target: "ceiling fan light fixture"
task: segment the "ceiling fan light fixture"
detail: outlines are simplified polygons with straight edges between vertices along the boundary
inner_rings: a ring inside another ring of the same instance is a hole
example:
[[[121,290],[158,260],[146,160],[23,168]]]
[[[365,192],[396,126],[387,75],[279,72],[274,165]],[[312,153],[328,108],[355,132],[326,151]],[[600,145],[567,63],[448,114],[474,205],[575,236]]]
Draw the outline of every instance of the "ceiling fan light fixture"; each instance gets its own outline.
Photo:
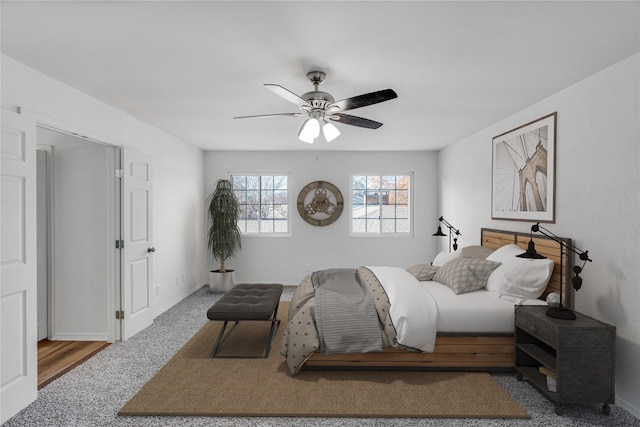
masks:
[[[330,123],[325,123],[323,127],[323,134],[327,142],[330,142],[340,135],[340,132],[337,127]]]
[[[309,118],[302,125],[298,134],[298,138],[302,141],[309,144],[313,144],[315,140],[320,134],[320,125],[319,121],[315,118]]]
[[[233,119],[289,116],[287,117],[303,117],[308,116],[298,132],[298,138],[305,143],[313,144],[320,134],[321,128],[326,141],[330,142],[339,136],[340,132],[329,120],[347,125],[370,129],[378,129],[383,123],[344,113],[346,111],[360,108],[394,99],[398,96],[392,89],[385,89],[355,96],[337,101],[331,94],[318,90],[318,86],[325,80],[326,73],[322,71],[310,71],[306,77],[315,89],[300,96],[282,86],[275,84],[264,84],[265,87],[284,99],[296,105],[302,111],[298,113],[265,114],[249,116],[237,116]]]

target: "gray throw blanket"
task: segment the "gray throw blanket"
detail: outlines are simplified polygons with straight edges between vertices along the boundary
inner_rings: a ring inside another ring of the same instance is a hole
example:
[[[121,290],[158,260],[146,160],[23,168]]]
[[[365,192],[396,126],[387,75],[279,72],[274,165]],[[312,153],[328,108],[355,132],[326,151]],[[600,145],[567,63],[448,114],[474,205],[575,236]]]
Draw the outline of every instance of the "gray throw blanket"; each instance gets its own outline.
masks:
[[[382,351],[383,343],[381,327],[373,300],[366,286],[360,282],[356,269],[330,269],[312,273],[311,279],[315,293],[315,300],[316,322],[320,343],[320,349],[323,354],[346,353],[361,353],[375,351]]]

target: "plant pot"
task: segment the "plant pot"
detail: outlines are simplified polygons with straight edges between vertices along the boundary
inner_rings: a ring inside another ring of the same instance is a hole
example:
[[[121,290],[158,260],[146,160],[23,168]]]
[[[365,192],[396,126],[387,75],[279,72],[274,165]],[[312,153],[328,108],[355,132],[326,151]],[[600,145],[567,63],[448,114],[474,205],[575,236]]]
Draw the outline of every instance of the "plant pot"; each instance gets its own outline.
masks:
[[[218,270],[211,270],[209,276],[209,287],[212,292],[226,292],[230,290],[235,284],[235,270],[226,270],[226,272],[221,272]]]

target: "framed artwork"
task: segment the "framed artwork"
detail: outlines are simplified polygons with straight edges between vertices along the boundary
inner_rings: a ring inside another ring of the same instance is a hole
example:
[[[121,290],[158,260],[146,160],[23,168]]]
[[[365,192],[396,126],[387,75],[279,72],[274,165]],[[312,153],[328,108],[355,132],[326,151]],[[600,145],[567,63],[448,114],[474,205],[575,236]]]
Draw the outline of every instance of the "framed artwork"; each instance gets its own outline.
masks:
[[[548,115],[497,136],[492,139],[493,152],[492,163],[492,219],[498,219],[549,222],[554,222],[555,172],[555,133],[557,112]]]

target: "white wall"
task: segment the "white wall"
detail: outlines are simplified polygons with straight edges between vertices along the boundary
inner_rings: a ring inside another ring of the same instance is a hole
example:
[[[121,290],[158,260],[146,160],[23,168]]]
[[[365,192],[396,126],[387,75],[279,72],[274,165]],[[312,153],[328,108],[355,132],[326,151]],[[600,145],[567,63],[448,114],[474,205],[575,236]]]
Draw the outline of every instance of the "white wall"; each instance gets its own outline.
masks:
[[[157,249],[154,255],[154,282],[160,285],[159,294],[153,302],[156,315],[167,309],[206,282],[206,230],[202,213],[204,209],[203,164],[203,154],[201,150],[106,104],[46,76],[3,55],[1,83],[2,107],[14,111],[21,107],[41,121],[111,144],[126,146],[150,154],[153,159],[153,225],[154,245]],[[184,276],[184,283],[176,284],[176,278]]]
[[[588,251],[593,262],[587,265],[582,275],[584,279],[583,288],[575,295],[576,310],[617,327],[616,362],[616,403],[640,417],[640,202],[640,54],[637,54],[571,87],[442,150],[439,154],[441,203],[444,214],[463,230],[473,234],[478,240],[480,226],[529,232],[531,222],[491,221],[491,181],[492,137],[557,110],[556,171],[556,207],[555,224],[548,224],[547,228],[557,235],[573,238],[576,246]]]
[[[435,230],[440,213],[437,208],[437,154],[432,152],[331,152],[298,151],[294,152],[206,152],[205,157],[205,197],[213,191],[217,179],[227,177],[228,172],[240,173],[259,172],[290,172],[290,203],[291,237],[243,237],[243,250],[237,257],[226,262],[227,266],[236,270],[236,282],[277,282],[287,284],[298,284],[307,273],[316,270],[335,267],[352,268],[361,265],[394,265],[404,267],[434,259],[438,239],[430,236]],[[414,219],[414,235],[402,237],[349,237],[350,174],[387,173],[414,173],[413,211]],[[319,227],[309,225],[299,216],[296,206],[297,197],[303,187],[316,180],[329,181],[341,190],[345,203],[345,209],[337,221],[327,226]]]

